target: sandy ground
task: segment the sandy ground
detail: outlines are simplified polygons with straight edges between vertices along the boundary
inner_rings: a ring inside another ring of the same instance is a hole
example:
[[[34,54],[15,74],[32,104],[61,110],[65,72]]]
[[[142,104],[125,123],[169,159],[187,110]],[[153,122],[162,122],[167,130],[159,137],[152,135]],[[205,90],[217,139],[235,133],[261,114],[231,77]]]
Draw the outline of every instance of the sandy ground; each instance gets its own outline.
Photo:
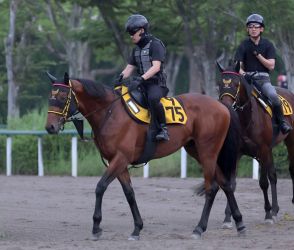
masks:
[[[225,205],[225,194],[219,191],[212,209],[207,231],[200,240],[191,239],[191,234],[200,217],[204,199],[193,194],[193,187],[201,182],[201,179],[159,178],[144,179],[140,178],[133,178],[133,184],[138,204],[144,223],[144,228],[141,232],[141,239],[137,241],[127,241],[128,237],[133,229],[133,223],[130,211],[118,181],[114,181],[106,191],[103,202],[103,216],[102,225],[103,233],[99,241],[90,241],[95,196],[94,191],[99,178],[77,177],[28,177],[18,176],[10,177],[0,176],[0,249],[16,250],[31,249],[162,249],[224,249],[228,250],[243,249],[294,249],[294,207],[291,201],[291,180],[278,180],[278,196],[280,208],[278,223],[272,225],[264,224],[263,198],[257,181],[249,179],[238,179],[236,196],[247,230],[246,236],[241,237],[237,236],[236,230],[225,230],[220,228],[222,223]]]

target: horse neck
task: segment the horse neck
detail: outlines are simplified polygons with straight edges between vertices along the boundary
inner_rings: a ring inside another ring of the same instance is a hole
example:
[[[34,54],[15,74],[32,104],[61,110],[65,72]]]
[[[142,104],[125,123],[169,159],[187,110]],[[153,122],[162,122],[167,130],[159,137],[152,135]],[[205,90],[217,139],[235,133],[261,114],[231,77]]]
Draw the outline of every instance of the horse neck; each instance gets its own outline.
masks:
[[[76,95],[79,105],[79,110],[83,115],[89,122],[91,125],[94,121],[95,124],[99,123],[101,119],[103,119],[114,101],[117,97],[114,92],[110,89],[105,88],[105,93],[103,96],[99,97],[95,97],[88,94],[83,87],[81,83],[77,82],[73,85],[73,90]]]
[[[244,85],[241,84],[239,93],[237,106],[242,107],[241,110],[238,111],[242,126],[247,128],[250,124],[252,119],[252,109],[251,96],[251,92],[249,93],[248,94],[247,90]]]

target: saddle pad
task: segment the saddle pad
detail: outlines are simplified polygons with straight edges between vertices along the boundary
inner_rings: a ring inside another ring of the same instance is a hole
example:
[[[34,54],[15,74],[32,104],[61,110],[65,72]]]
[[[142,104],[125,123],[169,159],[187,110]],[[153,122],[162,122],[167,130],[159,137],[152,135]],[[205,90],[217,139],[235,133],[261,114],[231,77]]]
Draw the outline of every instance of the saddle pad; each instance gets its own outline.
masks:
[[[162,104],[164,108],[166,119],[166,123],[169,124],[186,124],[187,120],[187,116],[182,106],[176,98],[168,97],[163,97],[160,101]],[[129,94],[128,92],[128,88],[122,84],[121,89],[123,100],[127,109],[132,117],[144,123],[150,123],[150,112],[146,109],[142,107],[137,103],[135,101]]]
[[[286,116],[291,115],[293,114],[293,110],[291,105],[285,98],[280,95],[278,95],[278,96],[280,100],[282,105],[283,113]],[[252,94],[265,110],[267,112],[268,112],[271,117],[272,117],[272,110],[270,106],[259,97],[258,98],[258,94],[255,90],[251,92],[253,93]]]

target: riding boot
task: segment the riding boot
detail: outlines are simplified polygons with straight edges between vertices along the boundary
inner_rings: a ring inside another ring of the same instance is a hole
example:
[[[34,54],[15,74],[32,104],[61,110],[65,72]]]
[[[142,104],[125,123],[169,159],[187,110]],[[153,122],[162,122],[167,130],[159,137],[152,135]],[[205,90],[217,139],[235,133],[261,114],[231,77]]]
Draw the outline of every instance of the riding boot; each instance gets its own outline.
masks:
[[[288,123],[285,118],[283,114],[282,107],[280,105],[276,105],[273,107],[274,113],[276,116],[278,124],[282,133],[285,134],[289,133],[292,129],[292,128]]]
[[[159,141],[163,141],[161,140],[168,141],[169,139],[169,137],[167,127],[165,123],[161,123],[163,124],[160,124],[160,130],[159,132],[156,136],[156,140]]]
[[[158,103],[156,109],[156,117],[159,124],[159,131],[157,135],[156,136],[156,140],[159,141],[163,141],[161,140],[168,141],[169,139],[168,130],[167,130],[165,114],[164,109],[161,103]]]

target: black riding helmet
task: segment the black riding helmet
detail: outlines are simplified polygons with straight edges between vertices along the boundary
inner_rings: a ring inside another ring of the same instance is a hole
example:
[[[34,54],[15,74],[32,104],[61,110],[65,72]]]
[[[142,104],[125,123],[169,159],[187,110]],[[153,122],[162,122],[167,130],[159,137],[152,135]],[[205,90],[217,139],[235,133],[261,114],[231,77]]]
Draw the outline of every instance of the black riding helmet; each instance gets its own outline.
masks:
[[[264,26],[264,20],[262,16],[258,14],[253,14],[249,16],[248,15],[246,22],[246,26],[248,26],[248,24],[253,23],[259,23],[263,28]]]
[[[135,14],[128,17],[125,27],[126,32],[130,33],[134,33],[138,31],[141,28],[143,28],[146,33],[149,25],[148,21],[145,16],[139,14]]]

